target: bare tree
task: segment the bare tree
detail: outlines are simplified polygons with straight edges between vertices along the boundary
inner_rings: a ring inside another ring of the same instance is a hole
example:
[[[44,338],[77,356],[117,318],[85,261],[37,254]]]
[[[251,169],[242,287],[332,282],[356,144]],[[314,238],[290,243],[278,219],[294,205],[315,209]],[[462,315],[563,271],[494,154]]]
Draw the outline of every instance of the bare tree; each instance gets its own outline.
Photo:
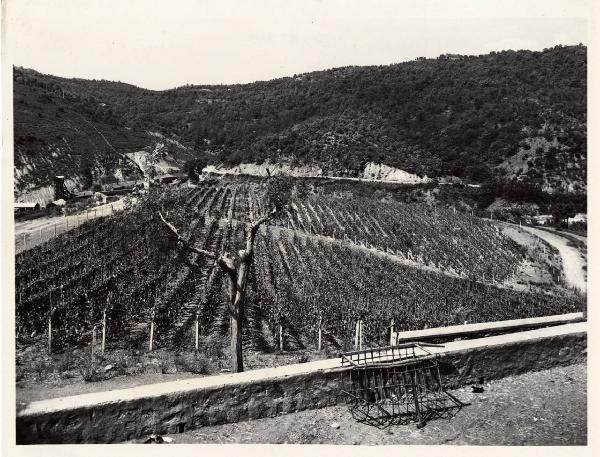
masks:
[[[248,275],[253,259],[255,239],[260,227],[276,217],[287,209],[287,203],[290,199],[293,186],[291,179],[278,177],[270,178],[267,184],[265,194],[269,213],[248,224],[246,234],[245,246],[234,255],[227,253],[219,254],[197,248],[181,235],[174,225],[167,220],[159,210],[159,217],[170,233],[176,239],[178,249],[185,252],[190,252],[217,260],[218,265],[222,269],[229,281],[229,298],[228,309],[230,317],[230,328],[231,368],[232,372],[243,372],[242,340],[244,312]]]

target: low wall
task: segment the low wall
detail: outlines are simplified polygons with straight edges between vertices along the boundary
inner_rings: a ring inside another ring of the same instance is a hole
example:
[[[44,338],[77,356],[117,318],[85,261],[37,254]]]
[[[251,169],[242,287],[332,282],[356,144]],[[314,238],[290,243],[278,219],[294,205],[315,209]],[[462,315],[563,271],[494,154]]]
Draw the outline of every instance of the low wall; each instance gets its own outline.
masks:
[[[192,379],[34,402],[17,414],[17,444],[40,443],[106,443],[123,441],[141,437],[153,433],[175,433],[204,426],[254,419],[333,405],[339,402],[339,381],[348,368],[341,368],[340,358],[252,371],[243,373]],[[491,379],[586,360],[587,344],[586,323],[579,323],[486,338],[448,343],[443,349],[432,348],[438,353],[441,370],[446,386],[455,387],[470,383],[482,376]]]
[[[391,342],[402,343],[413,341],[425,342],[426,341],[451,341],[458,338],[472,338],[489,336],[500,333],[509,333],[571,323],[581,322],[586,320],[583,312],[572,313],[531,318],[509,320],[471,324],[460,325],[456,325],[418,330],[397,332],[393,332],[390,338]]]

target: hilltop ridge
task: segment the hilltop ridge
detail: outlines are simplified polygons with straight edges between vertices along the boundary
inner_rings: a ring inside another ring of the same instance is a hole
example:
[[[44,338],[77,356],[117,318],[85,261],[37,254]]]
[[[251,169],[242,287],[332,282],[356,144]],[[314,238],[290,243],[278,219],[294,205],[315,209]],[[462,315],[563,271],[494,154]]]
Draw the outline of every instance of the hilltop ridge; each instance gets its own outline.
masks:
[[[469,182],[483,182],[493,179],[520,181],[550,192],[585,193],[587,157],[586,46],[559,46],[541,51],[505,51],[476,56],[443,55],[436,59],[419,59],[394,65],[338,68],[241,85],[190,85],[157,92],[118,82],[60,78],[21,68],[14,68],[15,172],[17,194],[45,184],[54,172],[78,178],[80,185],[141,175],[141,170],[124,154],[143,151],[176,167],[193,157],[201,157],[214,165],[263,164],[266,160],[297,166],[317,166],[327,175],[359,177],[369,163],[391,167],[422,177],[454,176]]]

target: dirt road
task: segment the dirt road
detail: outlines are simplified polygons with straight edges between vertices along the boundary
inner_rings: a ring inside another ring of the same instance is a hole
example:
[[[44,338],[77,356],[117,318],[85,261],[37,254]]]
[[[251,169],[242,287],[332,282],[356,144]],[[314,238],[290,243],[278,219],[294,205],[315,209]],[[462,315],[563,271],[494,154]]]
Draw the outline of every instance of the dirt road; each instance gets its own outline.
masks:
[[[569,245],[569,240],[557,233],[552,233],[531,227],[525,226],[521,228],[535,235],[544,240],[556,248],[560,253],[563,263],[563,267],[567,283],[572,286],[584,292],[586,291],[587,284],[586,273],[586,261],[582,254],[574,247]]]
[[[15,234],[15,250],[17,253],[45,242],[57,235],[81,225],[84,222],[99,217],[109,216],[116,212],[124,209],[124,200],[121,199],[114,202],[101,205],[67,216],[63,215],[51,217],[44,217],[18,222],[14,224]]]

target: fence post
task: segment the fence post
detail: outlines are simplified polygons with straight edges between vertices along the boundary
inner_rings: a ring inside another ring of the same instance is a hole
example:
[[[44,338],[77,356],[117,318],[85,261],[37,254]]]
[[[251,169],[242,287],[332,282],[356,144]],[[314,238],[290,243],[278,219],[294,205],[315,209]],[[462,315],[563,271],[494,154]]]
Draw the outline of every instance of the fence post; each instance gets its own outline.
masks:
[[[395,325],[394,319],[391,319],[390,328],[390,345],[394,345],[394,341]],[[397,337],[396,338],[397,340]]]
[[[91,353],[91,361],[93,364],[94,360],[94,348],[96,340],[96,325],[94,325],[92,331]]]
[[[283,352],[283,328],[280,322],[279,329],[279,344],[280,352]]]
[[[322,349],[322,317],[319,317],[318,332],[318,351],[320,352]]]
[[[150,325],[150,332],[149,347],[149,351],[152,351],[153,349],[153,339],[154,327],[154,323],[153,318]]]
[[[197,352],[199,349],[199,328],[198,313],[196,313],[195,320],[195,348]]]
[[[105,349],[106,329],[106,308],[103,313],[103,321],[102,338],[102,342],[101,351],[104,355]]]
[[[363,323],[362,318],[359,322],[359,350],[362,350],[363,346]]]
[[[51,321],[52,313],[50,313],[48,320],[48,353],[51,354],[52,342],[52,328]]]

